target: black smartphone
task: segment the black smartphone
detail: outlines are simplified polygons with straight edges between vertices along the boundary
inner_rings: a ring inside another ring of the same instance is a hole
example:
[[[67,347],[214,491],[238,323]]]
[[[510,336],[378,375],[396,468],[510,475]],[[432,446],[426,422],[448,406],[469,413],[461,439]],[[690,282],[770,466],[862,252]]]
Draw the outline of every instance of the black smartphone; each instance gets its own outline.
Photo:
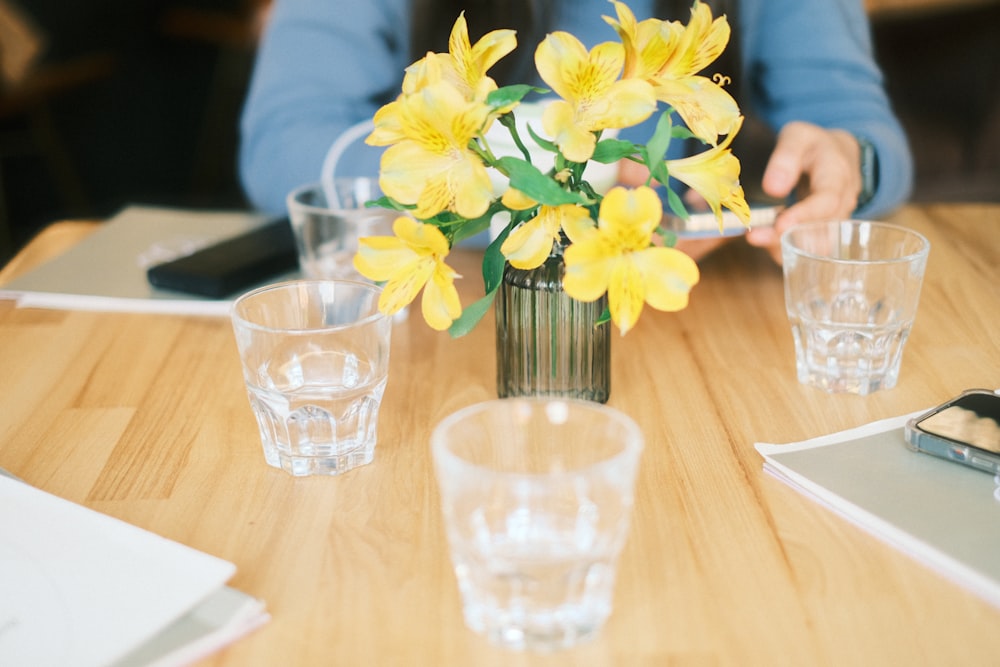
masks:
[[[984,389],[972,389],[916,418],[910,420],[905,427],[906,440],[912,450],[923,452],[994,474],[1000,474],[1000,394]]]
[[[298,255],[295,239],[289,220],[285,217],[264,224],[240,235],[226,239],[183,257],[147,269],[147,279],[154,287],[214,298],[224,298],[298,267]]]

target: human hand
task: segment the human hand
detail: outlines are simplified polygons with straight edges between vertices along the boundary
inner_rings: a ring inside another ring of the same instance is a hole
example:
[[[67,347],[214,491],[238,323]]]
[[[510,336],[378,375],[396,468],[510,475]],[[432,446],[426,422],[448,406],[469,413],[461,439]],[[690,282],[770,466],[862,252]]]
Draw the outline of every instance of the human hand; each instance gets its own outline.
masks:
[[[795,121],[785,125],[778,134],[776,145],[768,161],[763,178],[762,187],[766,195],[783,200],[799,186],[801,198],[794,204],[781,211],[777,217],[774,226],[751,229],[745,236],[749,244],[765,248],[777,263],[781,263],[780,234],[789,227],[800,222],[849,218],[855,209],[862,186],[860,167],[860,147],[855,137],[845,130],[824,128],[808,123]]]

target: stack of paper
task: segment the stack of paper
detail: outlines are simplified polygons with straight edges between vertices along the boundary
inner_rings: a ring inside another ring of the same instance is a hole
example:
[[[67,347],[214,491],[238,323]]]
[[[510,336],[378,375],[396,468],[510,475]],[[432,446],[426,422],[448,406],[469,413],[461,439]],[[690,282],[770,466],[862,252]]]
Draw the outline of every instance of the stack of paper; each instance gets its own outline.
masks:
[[[14,298],[24,307],[123,312],[144,312],[227,316],[232,303],[227,300],[215,300],[153,288],[146,279],[146,271],[150,266],[182,256],[221,240],[235,236],[263,223],[266,219],[258,215],[236,212],[206,212],[154,207],[132,206],[126,208],[66,252],[0,287],[0,298]],[[273,278],[273,282],[299,275],[295,273]]]
[[[1000,607],[1000,503],[995,496],[994,475],[908,449],[905,442],[903,428],[910,414],[792,445],[756,444],[756,449],[765,457],[764,470],[996,606]]]
[[[0,474],[0,617],[0,664],[6,667],[184,665],[203,657],[260,626],[269,619],[262,602],[225,586],[236,570],[232,564],[64,500]]]

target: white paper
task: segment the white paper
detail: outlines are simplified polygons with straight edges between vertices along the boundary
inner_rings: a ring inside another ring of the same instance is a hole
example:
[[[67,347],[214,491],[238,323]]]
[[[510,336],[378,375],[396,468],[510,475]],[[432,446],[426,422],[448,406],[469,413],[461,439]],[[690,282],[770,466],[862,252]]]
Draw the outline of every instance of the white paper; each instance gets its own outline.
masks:
[[[1000,504],[994,498],[995,483],[992,475],[907,448],[902,430],[906,422],[924,410],[801,442],[784,445],[757,443],[755,447],[765,460],[763,470],[995,606],[1000,607]]]
[[[0,666],[15,667],[107,666],[123,659],[168,628],[217,597],[235,571],[235,565],[57,497],[0,474]],[[234,617],[199,631],[201,647],[186,659],[190,646],[165,644],[151,653],[169,660],[158,664],[181,664],[229,642],[267,619],[261,604],[233,591],[241,600],[234,608],[227,592]],[[187,635],[189,643],[199,638]]]

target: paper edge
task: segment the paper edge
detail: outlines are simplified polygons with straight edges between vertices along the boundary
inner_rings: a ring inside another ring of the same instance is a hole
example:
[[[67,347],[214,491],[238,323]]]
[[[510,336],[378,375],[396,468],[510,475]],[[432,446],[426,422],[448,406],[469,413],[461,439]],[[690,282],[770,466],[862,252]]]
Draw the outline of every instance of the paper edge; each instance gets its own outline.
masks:
[[[923,413],[927,410],[919,410],[914,412],[900,416],[879,420],[856,427],[802,441],[783,444],[758,442],[754,443],[754,449],[764,457],[774,454],[799,451],[823,447],[880,433],[903,427],[910,418]]]
[[[225,586],[212,594],[198,605],[139,648],[138,652],[155,644],[160,635],[168,631],[175,625],[183,623],[187,619],[193,619],[204,613],[211,615],[207,608],[221,598],[242,598],[236,613],[228,617],[225,622],[194,640],[180,645],[159,655],[146,667],[180,667],[208,657],[229,646],[271,621],[265,602],[231,587]]]
[[[0,299],[15,300],[17,308],[32,308],[62,310],[103,312],[122,312],[146,314],[165,314],[211,316],[223,317],[230,314],[233,301],[176,299],[144,299],[119,297],[85,296],[63,293],[24,292],[0,289]]]

